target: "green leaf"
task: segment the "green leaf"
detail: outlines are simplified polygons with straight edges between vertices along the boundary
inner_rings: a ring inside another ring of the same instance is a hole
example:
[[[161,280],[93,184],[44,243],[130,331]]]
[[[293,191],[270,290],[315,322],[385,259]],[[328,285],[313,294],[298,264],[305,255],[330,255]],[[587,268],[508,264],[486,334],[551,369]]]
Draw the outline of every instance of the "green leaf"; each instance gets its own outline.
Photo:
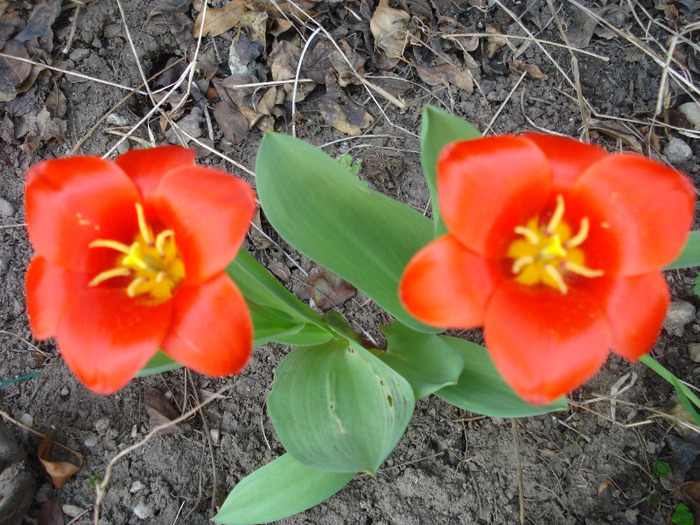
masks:
[[[302,465],[289,454],[285,454],[262,467],[240,481],[229,495],[212,521],[229,525],[250,525],[278,520],[305,510],[325,500],[343,487],[354,477],[355,473],[340,473],[317,470]]]
[[[396,444],[406,428],[414,407],[414,395],[406,380],[366,350],[350,346],[346,340],[332,341],[313,347],[298,347],[285,357],[276,370],[272,390],[267,399],[268,410],[278,436],[287,451],[307,467],[337,472],[363,472],[374,473]]]
[[[285,344],[296,345],[315,345],[327,341],[332,337],[330,333],[312,324],[307,324],[293,320],[283,312],[268,308],[264,308],[252,302],[247,302],[254,325],[254,338],[253,345],[258,346],[272,341]]]
[[[419,333],[396,321],[392,326],[381,328],[388,340],[388,350],[379,356],[381,360],[404,377],[413,388],[415,398],[420,399],[448,385],[456,385],[464,364],[462,356],[436,335]]]
[[[688,506],[682,503],[681,502],[676,509],[672,517],[672,523],[678,525],[694,525],[695,521],[694,517]]]
[[[157,352],[148,362],[136,375],[138,377],[142,377],[181,368],[183,365],[173,360],[161,350],[158,350]]]
[[[700,231],[691,231],[689,235],[684,248],[679,256],[670,264],[663,268],[665,270],[688,268],[700,266]]]
[[[431,106],[427,106],[423,111],[421,133],[421,162],[431,197],[433,216],[435,224],[435,237],[445,233],[446,229],[440,217],[439,204],[436,183],[437,162],[442,148],[449,143],[459,140],[465,140],[478,138],[482,135],[474,126],[462,119]]]
[[[303,303],[290,292],[246,251],[241,249],[232,263],[227,267],[226,271],[240,289],[247,301],[251,301],[262,307],[270,307],[266,309],[281,311],[288,315],[291,319],[306,323],[311,323],[321,328],[325,326],[322,316]]]
[[[416,321],[401,305],[398,296],[398,287],[403,270],[413,255],[433,238],[433,229],[430,221],[414,210],[390,198],[370,190],[336,161],[318,149],[298,139],[274,133],[266,133],[256,159],[257,188],[265,215],[277,232],[296,249],[360,289],[388,312],[403,323],[419,331],[433,333],[439,331]]]
[[[513,391],[501,377],[488,354],[487,350],[481,346],[468,341],[442,335],[441,339],[462,355],[465,365],[457,385],[444,388],[436,392],[437,396],[457,407],[477,413],[495,417],[525,417],[543,414],[557,410],[568,410],[567,398],[561,398],[553,403],[545,406],[535,406],[524,401]]]

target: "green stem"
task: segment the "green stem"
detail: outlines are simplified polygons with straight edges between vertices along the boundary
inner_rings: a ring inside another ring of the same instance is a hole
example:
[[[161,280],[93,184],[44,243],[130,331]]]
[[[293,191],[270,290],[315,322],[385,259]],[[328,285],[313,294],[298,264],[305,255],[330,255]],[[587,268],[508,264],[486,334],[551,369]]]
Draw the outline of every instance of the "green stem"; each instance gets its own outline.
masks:
[[[671,372],[655,360],[648,354],[640,357],[640,361],[655,372],[661,377],[666,380],[690,400],[698,407],[700,408],[700,400],[693,392],[693,391],[684,384]]]

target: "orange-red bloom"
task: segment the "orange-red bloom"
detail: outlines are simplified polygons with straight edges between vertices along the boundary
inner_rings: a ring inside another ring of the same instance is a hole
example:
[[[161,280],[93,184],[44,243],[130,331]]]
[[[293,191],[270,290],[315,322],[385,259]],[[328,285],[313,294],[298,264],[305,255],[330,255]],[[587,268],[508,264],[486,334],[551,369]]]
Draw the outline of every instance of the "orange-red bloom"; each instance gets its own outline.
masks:
[[[61,354],[76,376],[95,393],[110,394],[125,385],[160,348],[190,369],[215,377],[239,372],[248,362],[252,347],[253,330],[250,315],[241,293],[224,271],[241,246],[256,206],[253,192],[246,182],[216,170],[194,165],[194,152],[177,146],[129,151],[112,162],[94,157],[73,157],[42,162],[31,168],[27,175],[25,202],[29,238],[36,251],[28,269],[26,279],[27,307],[32,330],[37,339],[55,337]]]
[[[663,165],[635,154],[607,154],[603,149],[569,139],[537,134],[498,136],[450,144],[441,152],[436,173],[441,214],[449,232],[421,249],[408,264],[401,281],[400,296],[407,310],[420,320],[432,326],[467,329],[483,326],[486,345],[501,375],[519,395],[531,403],[544,404],[575,389],[594,375],[606,361],[609,350],[634,361],[650,350],[659,334],[670,299],[667,284],[659,269],[674,260],[682,249],[693,220],[695,191],[687,177]]]

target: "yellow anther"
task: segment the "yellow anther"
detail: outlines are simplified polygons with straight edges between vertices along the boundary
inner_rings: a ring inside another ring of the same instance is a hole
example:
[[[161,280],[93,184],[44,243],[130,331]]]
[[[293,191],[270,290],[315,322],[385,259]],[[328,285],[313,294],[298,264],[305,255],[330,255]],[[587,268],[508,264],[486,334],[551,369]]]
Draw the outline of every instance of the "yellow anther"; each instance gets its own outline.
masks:
[[[155,244],[158,255],[162,258],[166,258],[165,244],[168,239],[173,239],[173,245],[174,243],[174,232],[171,230],[164,230],[157,235]]]
[[[566,257],[566,252],[564,248],[558,235],[555,234],[549,238],[548,243],[541,251],[540,253],[543,259],[549,259],[557,257]]]
[[[548,235],[552,235],[556,230],[560,223],[563,217],[565,209],[564,200],[562,195],[557,195],[556,200],[556,206],[554,211],[545,229],[545,233]]]
[[[540,243],[540,238],[535,232],[528,228],[524,226],[517,226],[514,230],[515,233],[523,236],[534,246]]]
[[[567,260],[562,263],[564,268],[564,269],[568,271],[584,277],[591,278],[600,277],[605,273],[601,270],[593,270],[577,264]]]
[[[149,280],[144,277],[138,277],[132,281],[127,288],[127,295],[132,298],[139,294],[138,288],[147,283]]]
[[[577,234],[573,237],[569,239],[563,244],[566,249],[570,249],[581,245],[585,241],[588,236],[589,230],[589,222],[588,218],[583,218],[580,224],[580,228]]]
[[[535,258],[532,256],[524,256],[514,261],[511,271],[515,274],[519,274],[524,267],[535,262]]]
[[[131,275],[132,271],[127,268],[112,268],[112,269],[102,272],[93,278],[88,284],[89,287],[93,287],[107,280],[118,277],[127,277]]]
[[[147,225],[143,208],[140,203],[136,203],[136,208],[139,230],[146,244],[153,246],[154,239],[153,238],[153,234],[151,230]]]
[[[130,251],[130,247],[122,243],[113,240],[99,239],[92,241],[89,245],[89,247],[92,248],[100,247],[113,249],[117,251],[121,252],[128,255]]]
[[[554,282],[559,290],[562,294],[567,294],[568,290],[566,283],[565,283],[562,275],[555,267],[550,264],[547,264],[542,267],[546,273]]]

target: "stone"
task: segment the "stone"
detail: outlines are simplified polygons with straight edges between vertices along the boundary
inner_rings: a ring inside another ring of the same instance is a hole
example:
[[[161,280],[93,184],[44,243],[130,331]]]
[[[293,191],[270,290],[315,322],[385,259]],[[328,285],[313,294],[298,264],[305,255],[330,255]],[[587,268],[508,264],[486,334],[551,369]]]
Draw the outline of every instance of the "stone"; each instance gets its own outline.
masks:
[[[109,418],[105,417],[101,418],[95,422],[95,428],[97,432],[101,435],[105,433],[110,427],[111,425],[111,421]]]
[[[137,480],[132,483],[130,490],[130,493],[136,493],[144,489],[146,487],[145,486],[141,481]]]
[[[681,164],[688,160],[692,155],[692,148],[682,140],[675,137],[670,139],[669,143],[664,150],[664,154],[670,163],[675,164]]]
[[[85,447],[86,446],[90,448],[91,448],[97,445],[98,441],[98,437],[94,434],[90,433],[84,440]]]
[[[663,324],[663,328],[671,335],[677,337],[682,337],[685,326],[689,323],[694,320],[696,311],[695,307],[690,303],[683,301],[673,301],[670,306]]]
[[[144,520],[150,518],[153,514],[153,509],[149,506],[144,503],[139,503],[134,507],[133,512],[139,519]]]
[[[13,205],[8,201],[0,197],[0,218],[8,218],[14,215],[15,211],[16,211]]]
[[[692,361],[696,362],[700,362],[700,343],[692,343],[688,345],[688,347],[689,355]]]

